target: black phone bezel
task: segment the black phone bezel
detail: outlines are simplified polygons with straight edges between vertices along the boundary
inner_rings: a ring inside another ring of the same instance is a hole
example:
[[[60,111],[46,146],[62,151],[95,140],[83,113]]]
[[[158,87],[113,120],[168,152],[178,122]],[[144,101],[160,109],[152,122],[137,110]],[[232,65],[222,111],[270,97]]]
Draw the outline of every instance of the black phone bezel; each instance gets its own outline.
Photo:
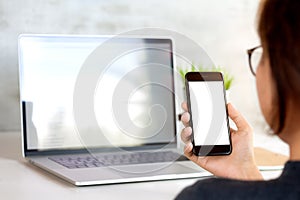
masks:
[[[193,145],[193,153],[198,156],[209,156],[226,155],[230,155],[232,151],[232,145],[230,131],[228,115],[226,96],[226,92],[225,90],[223,77],[222,73],[218,72],[188,72],[185,76],[185,84],[188,110],[190,114],[190,118],[189,125],[193,128],[192,115],[190,97],[189,86],[188,82],[195,81],[222,81],[223,83],[223,93],[225,105],[226,113],[227,126],[229,139],[229,145],[207,145],[195,146],[194,139],[194,134],[192,130],[192,132],[191,141]]]

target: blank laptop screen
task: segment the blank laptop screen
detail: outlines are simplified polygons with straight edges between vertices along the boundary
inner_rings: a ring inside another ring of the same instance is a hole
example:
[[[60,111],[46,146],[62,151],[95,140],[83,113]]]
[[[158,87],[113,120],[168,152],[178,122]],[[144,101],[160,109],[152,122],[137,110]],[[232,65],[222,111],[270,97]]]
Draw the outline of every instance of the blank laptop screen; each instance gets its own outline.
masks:
[[[174,104],[173,75],[172,43],[170,39],[124,38],[112,39],[108,37],[86,36],[30,35],[20,35],[19,41],[20,88],[23,120],[23,130],[25,137],[27,150],[43,150],[80,149],[84,147],[132,147],[155,144],[168,144],[176,141],[176,130]],[[79,96],[74,95],[77,85],[78,77],[85,76],[86,80],[95,73],[99,74],[94,91],[93,96],[85,98],[93,98],[93,112],[97,123],[89,119],[94,116],[80,116],[75,120],[76,109],[85,110],[84,105],[79,108],[74,107],[75,98]],[[87,68],[87,63],[91,62],[99,62],[99,67],[93,69],[81,75],[83,67]],[[120,55],[116,55],[114,50],[125,47],[130,50]],[[103,67],[101,59],[109,59],[109,63]]]

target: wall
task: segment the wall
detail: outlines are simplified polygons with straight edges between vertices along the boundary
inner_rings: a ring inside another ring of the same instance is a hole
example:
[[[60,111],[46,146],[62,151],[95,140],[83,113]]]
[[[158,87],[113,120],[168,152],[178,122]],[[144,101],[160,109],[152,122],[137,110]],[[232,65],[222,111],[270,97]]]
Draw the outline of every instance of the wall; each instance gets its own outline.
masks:
[[[17,38],[20,33],[53,33],[76,34],[115,34],[134,29],[146,27],[158,27],[170,29],[186,35],[201,45],[208,53],[216,64],[228,68],[236,78],[231,93],[231,100],[251,122],[263,124],[256,98],[255,82],[248,68],[246,49],[259,44],[255,31],[255,18],[258,0],[228,0],[224,1],[214,0],[209,1],[205,0],[163,0],[142,1],[136,0],[115,0],[111,1],[101,0],[28,0],[24,1],[16,0],[0,0],[0,86],[0,130],[19,130],[18,78]]]

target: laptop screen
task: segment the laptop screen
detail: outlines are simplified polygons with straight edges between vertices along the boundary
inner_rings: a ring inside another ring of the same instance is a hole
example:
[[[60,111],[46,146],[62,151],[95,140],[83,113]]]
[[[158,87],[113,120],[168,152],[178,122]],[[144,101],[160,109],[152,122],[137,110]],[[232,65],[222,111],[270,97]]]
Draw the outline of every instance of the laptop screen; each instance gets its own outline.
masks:
[[[53,150],[78,149],[89,147],[134,147],[157,144],[167,144],[176,142],[176,129],[174,97],[172,43],[171,39],[145,38],[116,38],[96,36],[30,35],[20,35],[19,40],[20,92],[22,111],[23,132],[25,141],[26,149],[34,151]],[[74,103],[81,94],[73,95],[77,91],[78,78],[82,76],[82,71],[95,55],[97,59],[92,62],[99,62],[99,68],[91,70],[84,74],[85,78],[96,73],[100,75],[93,90],[92,102],[93,116],[86,115],[77,117],[73,115],[82,115],[76,109],[86,109],[82,105],[78,108]],[[114,55],[115,49],[125,48],[131,50],[121,55]],[[110,63],[104,66],[100,64],[102,58],[110,58]],[[96,118],[96,123],[89,118]],[[97,54],[99,47],[103,48]]]

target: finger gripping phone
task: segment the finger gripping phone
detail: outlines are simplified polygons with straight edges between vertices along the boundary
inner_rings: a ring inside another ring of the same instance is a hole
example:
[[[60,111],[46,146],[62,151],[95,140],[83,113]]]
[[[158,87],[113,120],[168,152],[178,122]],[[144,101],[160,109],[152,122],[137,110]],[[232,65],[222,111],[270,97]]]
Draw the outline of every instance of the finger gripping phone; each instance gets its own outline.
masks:
[[[232,149],[227,107],[223,78],[222,73],[218,72],[188,72],[185,77],[186,90],[188,109],[190,116],[190,125],[192,129],[192,136],[191,140],[193,145],[193,154],[200,156],[229,155],[231,153]]]

